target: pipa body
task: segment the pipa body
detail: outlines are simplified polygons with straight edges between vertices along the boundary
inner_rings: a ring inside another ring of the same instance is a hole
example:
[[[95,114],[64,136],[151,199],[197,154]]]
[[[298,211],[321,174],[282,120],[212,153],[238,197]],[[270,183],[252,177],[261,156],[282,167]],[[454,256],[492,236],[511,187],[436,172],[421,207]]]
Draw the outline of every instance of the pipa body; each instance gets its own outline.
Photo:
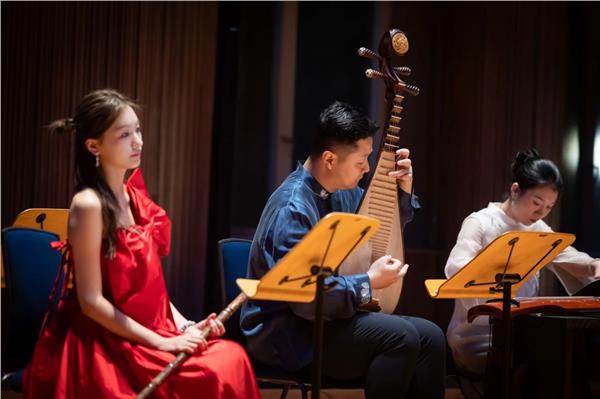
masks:
[[[368,242],[347,259],[341,267],[340,274],[350,274],[365,273],[373,262],[382,256],[389,255],[404,262],[404,250],[399,201],[398,185],[395,178],[388,177],[389,172],[395,170],[396,155],[395,151],[398,147],[391,142],[396,135],[391,134],[389,126],[387,132],[382,142],[377,159],[376,167],[366,188],[357,211],[358,214],[372,217],[378,220],[381,224],[377,232]],[[377,299],[383,312],[392,314],[395,309],[401,294],[403,279],[401,279],[386,288],[373,290],[372,296]],[[396,126],[387,124],[395,130]]]

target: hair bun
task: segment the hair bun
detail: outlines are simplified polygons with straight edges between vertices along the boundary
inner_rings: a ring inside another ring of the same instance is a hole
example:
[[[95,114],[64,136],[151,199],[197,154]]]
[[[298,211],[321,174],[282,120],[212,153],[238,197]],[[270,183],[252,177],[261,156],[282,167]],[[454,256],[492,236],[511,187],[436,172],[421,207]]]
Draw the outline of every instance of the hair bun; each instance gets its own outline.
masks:
[[[524,191],[534,187],[548,186],[556,191],[560,191],[562,187],[562,178],[559,169],[551,160],[542,158],[540,154],[534,147],[527,150],[518,152],[512,164],[513,179],[512,181],[518,183],[520,191]]]
[[[51,123],[48,127],[49,130],[54,133],[65,134],[70,134],[74,132],[76,128],[76,124],[72,118],[64,118],[55,121]]]
[[[532,147],[531,149],[524,151],[519,151],[516,156],[515,161],[515,166],[519,167],[518,166],[523,164],[529,161],[532,161],[541,158],[539,153],[536,149]]]

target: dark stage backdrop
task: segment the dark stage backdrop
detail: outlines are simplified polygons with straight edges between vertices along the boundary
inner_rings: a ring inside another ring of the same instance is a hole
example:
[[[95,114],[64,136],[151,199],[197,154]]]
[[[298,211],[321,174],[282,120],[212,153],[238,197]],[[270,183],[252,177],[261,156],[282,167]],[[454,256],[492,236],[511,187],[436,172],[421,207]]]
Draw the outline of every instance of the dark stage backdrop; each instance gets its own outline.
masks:
[[[168,211],[173,222],[171,255],[165,261],[165,274],[172,299],[188,317],[199,317],[204,306],[203,285],[206,270],[208,199],[209,195],[217,16],[218,8],[216,3],[132,3],[118,2],[20,3],[2,3],[2,227],[9,226],[19,212],[30,207],[68,207],[74,191],[72,137],[51,137],[43,127],[57,118],[72,116],[79,99],[90,90],[108,87],[115,88],[138,100],[145,110],[141,116],[144,139],[142,167],[151,197]]]
[[[220,306],[216,250],[217,239],[235,236],[251,237],[277,176],[286,175],[285,165],[269,161],[269,156],[292,143],[287,167],[304,158],[321,108],[336,98],[362,106],[377,120],[384,106],[377,83],[366,80],[362,72],[371,64],[355,54],[359,46],[375,46],[384,30],[394,26],[406,31],[412,48],[398,63],[412,67],[413,75],[405,80],[422,88],[420,96],[404,100],[402,144],[410,148],[415,168],[415,186],[424,207],[406,230],[407,259],[411,265],[399,311],[430,318],[445,328],[451,309],[451,301],[433,301],[426,296],[422,280],[442,277],[444,264],[465,216],[501,198],[510,184],[509,164],[517,151],[532,146],[562,165],[569,188],[549,220],[556,229],[577,233],[580,248],[598,253],[600,198],[593,200],[600,187],[592,165],[594,135],[598,125],[600,16],[597,4],[547,2],[453,3],[249,3],[208,3],[2,3],[2,226],[8,226],[20,210],[33,206],[67,207],[72,191],[70,139],[47,136],[42,127],[56,118],[70,115],[79,97],[91,89],[110,85],[139,99],[146,109],[142,117],[145,135],[144,170],[153,198],[170,212],[174,223],[172,254],[166,263],[167,283],[175,301],[191,318]],[[281,65],[295,65],[294,79],[283,82]],[[292,127],[290,132],[279,132],[281,108]],[[565,151],[568,131],[581,144],[572,151]]]
[[[299,36],[295,144],[297,158],[307,151],[309,130],[317,121],[317,104],[326,105],[333,96],[363,106],[376,118],[383,105],[381,95],[376,92],[377,80],[366,89],[363,71],[370,63],[356,55],[356,49],[370,41],[373,49],[384,30],[390,27],[401,28],[409,37],[410,51],[396,63],[411,67],[414,74],[404,80],[421,88],[420,96],[405,98],[401,126],[402,145],[411,149],[415,173],[415,187],[424,208],[407,227],[405,233],[409,270],[398,312],[431,318],[445,328],[451,314],[452,301],[432,301],[425,292],[423,279],[443,277],[443,268],[464,218],[493,201],[501,201],[510,184],[510,163],[517,151],[533,146],[560,165],[580,158],[577,184],[573,171],[564,170],[571,189],[565,197],[561,208],[581,215],[580,207],[584,206],[591,218],[574,220],[568,229],[581,237],[580,248],[598,253],[600,247],[592,229],[600,222],[600,212],[592,212],[594,200],[591,189],[600,183],[592,177],[592,141],[599,118],[598,87],[600,37],[593,21],[600,15],[597,5],[554,3],[515,3],[469,2],[427,3],[397,2],[373,4],[354,3],[344,9],[340,19],[335,4],[300,4],[299,29],[309,33]],[[568,128],[574,131],[582,144],[573,152],[563,151]],[[560,205],[549,217],[550,224],[557,230],[564,230]],[[544,276],[545,289],[551,292],[557,289],[553,276]],[[331,52],[318,59],[310,49],[318,46]],[[317,71],[328,67],[333,76]],[[357,41],[351,47],[343,37]],[[364,25],[371,27],[371,37],[365,32]]]

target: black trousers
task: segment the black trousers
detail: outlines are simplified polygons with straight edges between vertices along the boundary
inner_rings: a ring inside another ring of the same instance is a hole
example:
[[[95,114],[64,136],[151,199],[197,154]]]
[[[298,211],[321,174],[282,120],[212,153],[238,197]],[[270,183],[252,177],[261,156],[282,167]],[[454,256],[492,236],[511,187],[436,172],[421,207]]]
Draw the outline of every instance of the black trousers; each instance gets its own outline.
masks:
[[[324,322],[323,351],[323,374],[341,380],[347,380],[362,377],[366,379],[365,394],[367,399],[398,398],[444,398],[445,362],[445,350],[446,346],[444,333],[438,326],[427,320],[414,317],[361,312],[351,318]]]

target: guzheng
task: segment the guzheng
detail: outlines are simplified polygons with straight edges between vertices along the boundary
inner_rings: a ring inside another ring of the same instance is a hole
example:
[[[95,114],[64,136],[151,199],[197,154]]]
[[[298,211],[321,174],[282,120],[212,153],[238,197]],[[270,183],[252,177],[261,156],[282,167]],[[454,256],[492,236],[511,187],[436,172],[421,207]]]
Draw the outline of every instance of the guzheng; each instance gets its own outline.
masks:
[[[593,311],[600,312],[600,297],[588,296],[574,296],[572,297],[530,297],[514,298],[520,305],[511,307],[511,318],[521,315],[532,313],[546,313],[561,314],[580,311]],[[479,316],[489,316],[498,319],[502,318],[502,302],[493,302],[475,306],[468,311],[468,321],[471,322]]]

